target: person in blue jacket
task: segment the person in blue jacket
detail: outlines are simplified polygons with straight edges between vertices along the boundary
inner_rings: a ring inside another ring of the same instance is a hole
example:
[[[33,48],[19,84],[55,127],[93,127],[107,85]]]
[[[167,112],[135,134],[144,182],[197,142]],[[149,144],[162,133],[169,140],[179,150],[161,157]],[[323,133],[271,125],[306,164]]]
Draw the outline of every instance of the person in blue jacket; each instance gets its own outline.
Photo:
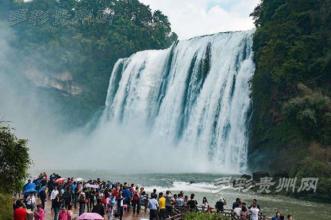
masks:
[[[125,187],[123,190],[122,194],[124,198],[123,201],[124,204],[127,205],[127,211],[131,210],[130,209],[130,203],[132,198],[132,194],[129,187]]]

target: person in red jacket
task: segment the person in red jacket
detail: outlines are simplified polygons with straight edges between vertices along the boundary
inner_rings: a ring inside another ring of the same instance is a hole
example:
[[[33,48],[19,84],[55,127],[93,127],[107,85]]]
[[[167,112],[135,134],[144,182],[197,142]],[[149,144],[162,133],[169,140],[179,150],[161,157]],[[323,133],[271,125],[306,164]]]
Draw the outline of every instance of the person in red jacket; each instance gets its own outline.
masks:
[[[27,220],[27,211],[23,204],[20,200],[17,200],[15,205],[14,214],[14,220]]]

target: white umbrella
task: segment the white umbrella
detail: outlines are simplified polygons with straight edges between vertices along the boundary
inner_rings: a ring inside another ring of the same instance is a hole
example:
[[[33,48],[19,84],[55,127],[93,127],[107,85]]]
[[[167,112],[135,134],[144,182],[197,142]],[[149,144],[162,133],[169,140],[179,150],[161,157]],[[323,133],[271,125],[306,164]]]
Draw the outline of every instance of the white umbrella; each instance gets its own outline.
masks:
[[[93,184],[89,184],[89,183],[85,185],[85,187],[90,188],[98,189],[99,187],[99,185]]]
[[[75,177],[74,181],[79,182],[85,181],[84,180],[84,179],[80,177],[76,178]]]

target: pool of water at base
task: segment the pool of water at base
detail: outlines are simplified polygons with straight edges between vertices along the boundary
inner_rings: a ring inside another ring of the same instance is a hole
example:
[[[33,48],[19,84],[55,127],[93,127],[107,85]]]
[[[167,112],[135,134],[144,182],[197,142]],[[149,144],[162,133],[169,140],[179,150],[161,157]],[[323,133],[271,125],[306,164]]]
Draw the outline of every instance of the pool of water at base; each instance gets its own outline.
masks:
[[[230,208],[237,197],[242,199],[241,200],[249,205],[253,199],[257,199],[263,213],[268,217],[271,217],[278,209],[283,215],[292,214],[295,220],[330,220],[331,212],[331,204],[327,203],[319,203],[295,199],[294,198],[278,195],[264,195],[251,192],[241,192],[232,188],[220,188],[214,185],[216,179],[225,176],[220,174],[165,174],[124,174],[101,170],[52,170],[46,172],[50,175],[54,171],[63,177],[80,177],[86,180],[100,178],[103,180],[109,180],[113,182],[121,182],[134,183],[140,186],[144,186],[147,192],[151,192],[155,187],[158,192],[169,190],[174,194],[177,192],[182,191],[186,194],[195,193],[197,199],[200,205],[202,202],[202,198],[207,197],[209,203],[212,207],[220,197],[223,197],[227,202],[226,208]],[[37,176],[39,172],[37,171],[31,171],[31,176]]]

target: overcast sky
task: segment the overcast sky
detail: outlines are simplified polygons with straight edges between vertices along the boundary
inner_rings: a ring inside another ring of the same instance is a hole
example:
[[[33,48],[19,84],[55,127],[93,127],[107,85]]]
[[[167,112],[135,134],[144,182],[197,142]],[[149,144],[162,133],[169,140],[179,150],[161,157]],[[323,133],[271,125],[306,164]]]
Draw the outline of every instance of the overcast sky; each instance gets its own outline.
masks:
[[[226,31],[247,30],[254,28],[253,22],[249,15],[261,0],[139,0],[143,3],[147,4],[154,10],[158,9],[168,16],[172,26],[172,30],[176,32],[181,40],[196,36]]]

